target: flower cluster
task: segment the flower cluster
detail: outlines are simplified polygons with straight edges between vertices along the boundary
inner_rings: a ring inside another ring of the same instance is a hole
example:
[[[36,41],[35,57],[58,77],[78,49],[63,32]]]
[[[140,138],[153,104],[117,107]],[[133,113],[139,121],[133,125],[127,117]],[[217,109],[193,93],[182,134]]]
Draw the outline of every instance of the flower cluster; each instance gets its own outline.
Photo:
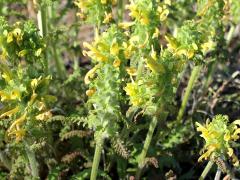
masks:
[[[77,15],[83,20],[93,24],[100,25],[103,23],[103,24],[107,24],[113,20],[112,10],[112,6],[115,5],[116,5],[117,1],[115,0],[86,0],[84,1],[80,0],[76,0],[75,3],[75,4],[80,10]]]
[[[126,72],[125,68],[127,61],[124,54],[124,43],[126,39],[126,36],[121,29],[118,29],[116,25],[112,25],[104,32],[100,35],[94,38],[96,39],[92,44],[84,43],[84,46],[89,50],[84,52],[84,54],[89,56],[92,60],[95,65],[85,76],[85,83],[89,85],[89,89],[86,93],[89,97],[88,104],[92,104],[93,108],[90,112],[88,124],[90,128],[99,129],[104,130],[105,133],[109,135],[117,131],[117,124],[116,122],[122,119],[120,104],[122,99],[122,91],[121,84]]]
[[[197,131],[201,132],[201,137],[203,137],[205,141],[205,144],[203,149],[204,153],[200,156],[199,161],[202,161],[202,159],[209,159],[218,157],[222,158],[223,157],[227,159],[227,157],[230,157],[235,166],[239,166],[239,161],[237,157],[234,153],[233,146],[234,148],[234,142],[238,140],[239,139],[240,127],[239,129],[240,123],[239,119],[229,124],[229,121],[228,116],[218,115],[216,115],[211,121],[208,119],[205,125],[201,125],[200,123],[196,123],[197,127]]]
[[[7,59],[12,62],[13,62],[18,65],[20,58],[20,60],[24,58],[28,63],[32,63],[36,60],[41,60],[45,46],[45,44],[42,37],[38,35],[38,30],[34,25],[32,22],[28,21],[23,23],[19,22],[15,23],[14,25],[10,26],[3,17],[0,17],[0,43],[1,53],[0,57],[2,61]]]
[[[2,106],[0,114],[0,118],[9,122],[9,127],[7,131],[7,136],[16,138],[16,141],[21,141],[26,133],[30,133],[33,129],[29,128],[34,125],[39,120],[46,120],[52,115],[48,108],[48,103],[56,98],[49,95],[47,90],[51,77],[43,73],[43,63],[38,60],[43,59],[41,55],[45,45],[42,38],[38,33],[37,29],[31,22],[17,23],[11,26],[1,17],[0,20],[0,46],[1,50],[0,75],[1,88],[0,93],[0,99]]]

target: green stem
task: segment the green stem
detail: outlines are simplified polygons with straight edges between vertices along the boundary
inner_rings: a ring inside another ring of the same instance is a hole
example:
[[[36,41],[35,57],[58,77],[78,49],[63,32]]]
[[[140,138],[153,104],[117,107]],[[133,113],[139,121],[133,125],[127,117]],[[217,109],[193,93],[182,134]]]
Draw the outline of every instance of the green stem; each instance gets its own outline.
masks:
[[[99,163],[100,163],[101,153],[103,148],[104,138],[102,137],[98,137],[98,141],[96,141],[96,144],[94,156],[92,167],[91,176],[90,180],[96,180],[97,178]]]
[[[118,23],[123,21],[124,9],[124,0],[118,0]]]
[[[201,175],[199,179],[200,180],[204,180],[208,173],[212,167],[214,163],[211,161],[209,161],[207,165]]]
[[[152,140],[153,134],[157,124],[158,120],[156,116],[154,116],[150,124],[146,139],[145,140],[144,146],[142,151],[139,157],[138,162],[138,169],[136,175],[136,179],[138,180],[140,179],[142,170],[145,164],[145,160],[150,144]]]
[[[232,39],[234,31],[235,31],[235,26],[233,25],[232,24],[226,38],[226,44],[229,45]]]
[[[63,61],[60,60],[58,54],[57,49],[55,44],[52,44],[53,52],[53,54],[56,66],[57,72],[60,78],[63,79],[66,77],[66,70],[64,66]]]
[[[54,58],[57,71],[58,75],[61,79],[64,79],[66,76],[66,70],[64,64],[64,62],[60,60],[58,50],[56,46],[57,42],[55,41],[54,41],[55,39],[54,37],[51,44],[53,50],[52,54],[53,52],[53,58]],[[48,23],[49,21],[48,26],[49,31],[51,31],[53,26],[55,25],[53,24],[55,24],[53,20],[55,19],[55,15],[56,13],[54,4],[52,4],[52,5],[48,7],[48,16],[49,14]]]
[[[4,152],[0,151],[0,159],[4,166],[10,171],[11,171],[11,163],[10,159],[6,156]]]
[[[177,120],[177,122],[180,122],[181,121],[186,108],[187,103],[191,92],[193,88],[194,84],[198,77],[201,70],[202,66],[195,66],[192,71],[189,81],[187,86],[186,91],[184,95],[180,109],[178,113]]]
[[[25,142],[25,147],[26,153],[28,158],[31,171],[31,173],[34,179],[39,179],[38,165],[35,155],[35,153],[30,149],[28,144],[26,143]]]
[[[38,26],[40,31],[40,35],[43,37],[46,37],[48,28],[47,17],[48,12],[48,8],[44,5],[40,5],[40,9],[39,9],[37,17],[38,21]],[[44,59],[45,73],[48,74],[48,60],[47,53],[45,50],[44,57],[45,55]]]

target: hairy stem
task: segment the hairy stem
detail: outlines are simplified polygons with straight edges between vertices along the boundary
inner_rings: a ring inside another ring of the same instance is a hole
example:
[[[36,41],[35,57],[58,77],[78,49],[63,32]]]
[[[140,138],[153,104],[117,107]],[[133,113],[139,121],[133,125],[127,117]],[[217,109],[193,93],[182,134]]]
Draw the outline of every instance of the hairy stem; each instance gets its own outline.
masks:
[[[145,160],[150,144],[152,140],[153,134],[157,124],[158,120],[156,116],[154,116],[150,124],[146,139],[145,140],[144,146],[142,151],[139,157],[138,162],[138,169],[136,175],[136,179],[138,180],[140,179],[142,170],[145,164]]]
[[[97,178],[99,164],[100,162],[101,154],[103,147],[104,139],[105,138],[101,137],[96,141],[96,144],[94,156],[92,167],[91,173],[91,177],[90,180],[96,180]]]
[[[31,173],[31,174],[34,179],[38,179],[39,178],[38,163],[35,156],[35,153],[30,149],[28,144],[26,142],[25,144],[25,148],[26,152],[29,162]]]
[[[186,107],[190,94],[193,88],[194,84],[198,77],[201,70],[202,66],[195,66],[193,69],[188,83],[185,94],[184,95],[180,109],[178,113],[177,120],[177,122],[180,122],[182,120]]]
[[[58,75],[61,79],[64,79],[66,75],[66,71],[63,61],[62,62],[59,58],[57,49],[55,44],[57,44],[55,43],[53,44],[52,45],[53,51],[53,55],[55,62]]]
[[[38,27],[40,31],[40,35],[43,37],[46,37],[48,28],[47,18],[48,10],[46,6],[44,5],[40,5],[40,9],[38,11],[37,17],[38,23]],[[45,73],[48,74],[48,60],[47,53],[45,50],[44,59]]]
[[[51,42],[52,48],[53,58],[55,62],[57,73],[60,78],[63,79],[66,77],[66,70],[64,64],[64,62],[58,57],[60,57],[58,52],[59,52],[56,45],[57,43],[54,38],[54,40],[52,40],[52,44]],[[48,11],[49,19],[48,27],[49,31],[51,31],[54,25],[54,21],[53,20],[55,19],[55,15],[56,13],[54,4],[52,4],[52,5],[48,7]]]
[[[124,9],[124,0],[118,0],[118,22],[122,22],[123,21]]]
[[[204,180],[208,173],[212,167],[214,163],[211,161],[209,161],[207,165],[201,175],[199,179],[200,180]]]

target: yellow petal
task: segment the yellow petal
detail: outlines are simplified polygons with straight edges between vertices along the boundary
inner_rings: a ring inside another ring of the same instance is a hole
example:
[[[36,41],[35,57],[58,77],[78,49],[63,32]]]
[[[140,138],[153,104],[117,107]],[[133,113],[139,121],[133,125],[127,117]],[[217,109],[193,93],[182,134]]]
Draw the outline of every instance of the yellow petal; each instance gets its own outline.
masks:
[[[90,89],[86,91],[86,95],[89,97],[93,95],[96,91],[93,87],[92,89]]]
[[[38,120],[42,120],[40,121],[45,120],[46,120],[52,117],[52,113],[49,111],[42,113],[36,116],[37,121]]]
[[[96,65],[95,67],[88,71],[86,75],[85,76],[84,80],[85,84],[89,84],[90,82],[90,78],[93,78],[96,71],[99,67],[99,65]]]
[[[8,32],[7,39],[7,43],[9,43],[13,42],[13,35],[11,31],[9,34]]]
[[[232,148],[228,148],[228,152],[226,153],[230,156],[228,157],[232,157],[233,153],[233,149]]]
[[[228,142],[231,138],[230,133],[231,132],[227,131],[224,136],[224,140]]]
[[[1,113],[0,119],[6,117],[6,116],[10,117],[19,111],[19,107],[18,106],[13,109],[6,112],[2,114]]]
[[[133,76],[137,75],[137,71],[136,68],[131,67],[127,67],[126,69],[127,73],[131,76]]]
[[[13,122],[10,127],[9,126],[8,132],[11,132],[16,125],[20,125],[21,124],[25,121],[27,113],[24,113],[24,114]]]
[[[117,68],[120,66],[121,62],[119,59],[115,59],[117,60],[114,60],[113,65],[116,69]]]
[[[117,41],[116,43],[116,38],[115,41],[114,39],[110,49],[110,53],[115,56],[118,56],[119,52],[119,47]]]

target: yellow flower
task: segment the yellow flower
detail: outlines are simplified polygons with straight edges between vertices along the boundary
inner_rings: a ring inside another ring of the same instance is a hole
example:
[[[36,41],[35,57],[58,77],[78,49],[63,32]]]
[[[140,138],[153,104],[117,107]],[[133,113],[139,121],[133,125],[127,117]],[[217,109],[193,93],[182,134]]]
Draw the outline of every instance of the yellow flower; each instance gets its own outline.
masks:
[[[12,78],[11,78],[9,73],[4,72],[2,75],[2,76],[7,83],[9,83],[10,82]]]
[[[136,89],[136,87],[134,83],[127,83],[127,86],[123,89],[125,90],[127,95],[131,96],[135,96],[137,92]]]
[[[168,9],[164,9],[162,13],[160,15],[160,19],[161,21],[165,21],[166,20],[169,13],[169,10]]]
[[[171,0],[164,0],[164,3],[170,6],[171,4]]]
[[[40,78],[35,78],[31,80],[31,87],[34,91],[40,83],[42,78],[42,76],[38,77]]]
[[[41,48],[37,49],[37,51],[35,52],[35,56],[39,57],[40,56],[42,52],[42,48]]]
[[[134,49],[134,46],[131,44],[128,45],[125,41],[123,44],[124,50],[124,54],[126,59],[130,59]]]
[[[16,99],[20,100],[21,98],[21,94],[19,90],[18,89],[14,89],[11,93],[11,97],[10,95],[11,100],[15,100]]]
[[[122,22],[118,24],[119,27],[123,29],[127,29],[133,25],[134,25],[134,22]]]
[[[218,115],[213,118],[212,122],[208,122],[204,125],[199,124],[201,123],[196,123],[197,128],[198,129],[196,130],[201,132],[201,137],[203,137],[205,141],[205,145],[203,149],[205,152],[200,156],[199,161],[203,159],[209,159],[213,157],[218,157],[227,156],[231,158],[234,165],[238,165],[240,163],[239,162],[236,156],[232,147],[232,142],[237,140],[239,137],[238,138],[238,133],[240,133],[240,128],[237,127],[237,125],[240,125],[238,121],[234,122],[229,125],[228,124],[228,117],[226,116]]]
[[[127,67],[126,69],[127,73],[131,76],[136,76],[137,75],[137,71],[136,68],[131,67]]]
[[[16,128],[16,126],[20,126],[26,119],[27,115],[26,111],[24,114],[14,121],[11,125],[8,130],[8,133],[11,133],[14,128]]]
[[[208,150],[203,154],[202,154],[198,160],[198,162],[201,162],[204,158],[205,160],[209,158],[212,153],[213,153],[216,148],[215,145],[212,145],[207,148]]]
[[[27,54],[27,50],[23,49],[25,50],[20,50],[22,51],[18,52],[18,56],[21,57],[23,57]]]
[[[8,54],[5,48],[2,48],[2,54],[0,56],[0,60],[6,60],[8,55]]]
[[[110,54],[116,56],[118,56],[119,52],[119,46],[116,40],[117,39],[114,39],[111,45],[110,50]]]
[[[131,102],[133,106],[139,106],[143,104],[143,99],[140,97],[139,97],[138,93],[139,95],[139,89],[138,84],[133,82],[134,83],[127,83],[127,86],[123,89],[127,92],[126,93],[130,98],[130,102]]]
[[[158,38],[160,34],[160,32],[158,28],[155,28],[155,31],[152,37],[153,38]]]
[[[116,69],[117,68],[120,66],[121,63],[121,60],[119,59],[115,59],[113,63],[113,65]]]
[[[102,5],[103,4],[107,4],[107,0],[101,0]]]
[[[140,23],[144,25],[148,25],[150,21],[148,17],[146,16],[142,16],[140,19]]]
[[[85,84],[89,84],[90,82],[90,77],[92,79],[93,78],[96,71],[99,67],[99,65],[97,65],[89,71],[87,73],[85,76],[84,80]]]
[[[92,46],[88,43],[84,42],[83,45],[85,47],[91,50],[87,52],[85,50],[85,54],[84,52],[85,56],[86,54],[93,59],[103,62],[106,62],[108,59],[106,56],[101,53],[100,53],[98,49]]]
[[[86,91],[86,95],[89,97],[93,95],[96,91],[96,89],[92,88]]]
[[[18,106],[16,107],[15,108],[4,113],[0,115],[0,119],[6,117],[10,117],[14,115],[19,111],[19,107]]]
[[[37,121],[38,120],[42,120],[40,121],[45,120],[46,120],[52,117],[52,115],[51,111],[47,111],[47,112],[42,113],[36,116]]]
[[[11,32],[10,31],[7,35],[7,43],[9,43],[13,42],[13,33]]]
[[[109,13],[105,12],[105,17],[103,21],[104,24],[108,24],[112,19],[113,18],[112,13]]]
[[[15,28],[13,31],[13,35],[16,39],[19,44],[20,40],[21,42],[23,38],[23,34],[21,29],[19,28]]]
[[[201,46],[203,54],[204,53],[206,53],[214,48],[215,48],[216,44],[216,43],[211,40],[207,41],[209,42],[203,43]]]
[[[16,141],[17,143],[21,141],[25,135],[26,134],[26,130],[22,129],[18,129],[20,130],[15,130],[8,133],[8,136],[15,135]]]

